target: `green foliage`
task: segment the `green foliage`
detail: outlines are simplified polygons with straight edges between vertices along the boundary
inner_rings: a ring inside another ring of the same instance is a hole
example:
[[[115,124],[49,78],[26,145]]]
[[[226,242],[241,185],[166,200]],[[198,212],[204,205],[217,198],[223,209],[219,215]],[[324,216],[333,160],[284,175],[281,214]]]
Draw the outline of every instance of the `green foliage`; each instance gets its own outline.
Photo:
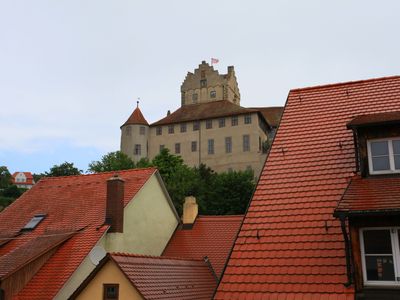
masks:
[[[10,197],[5,197],[0,195],[0,212],[6,207],[12,203],[15,199]]]
[[[135,164],[132,159],[125,154],[120,151],[114,151],[116,152],[111,152],[103,156],[100,161],[92,161],[89,165],[88,171],[97,173],[100,172],[112,171],[130,169],[135,168]]]
[[[59,165],[55,165],[51,168],[50,168],[49,172],[45,172],[45,176],[48,177],[68,176],[75,175],[81,175],[82,173],[82,171],[75,167],[73,163],[63,162],[65,163],[63,163]]]
[[[34,173],[36,174],[32,174],[33,178],[36,184],[40,179],[41,179],[41,178],[46,176],[46,174],[42,173],[37,173],[39,174]]]
[[[21,188],[19,188],[15,185],[10,185],[9,187],[5,188],[2,192],[2,196],[11,198],[15,199],[21,196],[27,189]]]
[[[0,189],[2,189],[8,187],[12,182],[12,177],[7,167],[5,166],[0,166]]]
[[[153,159],[152,164],[158,168],[175,207],[181,215],[184,198],[191,195],[196,197],[200,214],[214,215],[237,214],[243,214],[246,208],[255,187],[254,176],[253,171],[243,171],[223,173],[217,174],[210,168],[202,164],[196,168],[191,168],[184,164],[182,158],[174,155],[170,154],[168,149],[164,148],[159,155]]]

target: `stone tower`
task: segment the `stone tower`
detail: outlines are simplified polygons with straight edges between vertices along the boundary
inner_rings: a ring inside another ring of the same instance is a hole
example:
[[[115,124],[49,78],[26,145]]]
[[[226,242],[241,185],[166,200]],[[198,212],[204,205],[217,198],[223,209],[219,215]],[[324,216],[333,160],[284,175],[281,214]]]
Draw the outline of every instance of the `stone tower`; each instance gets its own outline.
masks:
[[[235,104],[240,105],[240,94],[234,68],[233,66],[229,66],[226,74],[221,74],[206,62],[202,61],[198,68],[194,70],[194,73],[188,72],[184,81],[181,86],[181,106],[192,104],[203,103],[221,100],[227,100]]]
[[[148,145],[149,129],[149,125],[139,108],[139,102],[137,102],[137,106],[126,122],[121,126],[121,151],[129,156],[134,162],[138,162],[142,158],[148,158]]]

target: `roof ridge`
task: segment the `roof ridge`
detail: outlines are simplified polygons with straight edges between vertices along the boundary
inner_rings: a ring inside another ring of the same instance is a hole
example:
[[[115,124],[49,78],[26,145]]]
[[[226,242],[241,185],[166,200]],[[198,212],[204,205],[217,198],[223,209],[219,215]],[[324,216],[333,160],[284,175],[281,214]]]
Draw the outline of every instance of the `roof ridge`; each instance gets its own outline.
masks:
[[[204,262],[204,260],[202,259],[189,259],[181,257],[163,256],[150,255],[140,254],[131,253],[123,252],[110,252],[109,254],[112,256],[123,256],[127,257],[146,258],[150,258],[164,260],[176,260],[185,261],[200,262]]]
[[[158,168],[154,167],[148,167],[144,168],[138,168],[121,170],[109,171],[94,173],[83,174],[77,175],[56,176],[54,177],[42,177],[41,180],[42,181],[62,179],[68,178],[83,177],[87,177],[92,176],[109,174],[122,173],[126,173],[134,171],[141,171],[153,169],[155,170]]]
[[[239,217],[243,218],[244,216],[243,214],[239,215],[239,214],[235,215],[198,215],[198,218],[224,218],[235,217],[239,218]]]
[[[386,80],[395,79],[400,79],[400,75],[395,75],[391,76],[377,77],[372,78],[350,81],[333,83],[329,84],[323,84],[307,87],[298,88],[292,89],[288,93],[295,92],[304,91],[316,89],[332,87],[338,86],[342,86],[367,82],[376,81]]]

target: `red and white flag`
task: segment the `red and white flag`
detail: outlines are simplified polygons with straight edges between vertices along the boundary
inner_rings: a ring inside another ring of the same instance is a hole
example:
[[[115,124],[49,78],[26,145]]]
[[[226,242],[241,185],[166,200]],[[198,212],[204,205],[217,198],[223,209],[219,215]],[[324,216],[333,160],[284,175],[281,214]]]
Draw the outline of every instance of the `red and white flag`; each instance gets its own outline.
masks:
[[[215,58],[211,58],[211,65],[216,64],[219,62],[219,59]]]

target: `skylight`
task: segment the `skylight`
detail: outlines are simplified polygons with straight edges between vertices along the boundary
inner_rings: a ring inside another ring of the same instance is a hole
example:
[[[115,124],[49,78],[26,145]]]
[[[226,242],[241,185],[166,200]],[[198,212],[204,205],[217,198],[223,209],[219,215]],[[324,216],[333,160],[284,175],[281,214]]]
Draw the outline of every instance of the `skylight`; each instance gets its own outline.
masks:
[[[37,214],[21,229],[24,230],[32,230],[45,218],[46,214]]]

